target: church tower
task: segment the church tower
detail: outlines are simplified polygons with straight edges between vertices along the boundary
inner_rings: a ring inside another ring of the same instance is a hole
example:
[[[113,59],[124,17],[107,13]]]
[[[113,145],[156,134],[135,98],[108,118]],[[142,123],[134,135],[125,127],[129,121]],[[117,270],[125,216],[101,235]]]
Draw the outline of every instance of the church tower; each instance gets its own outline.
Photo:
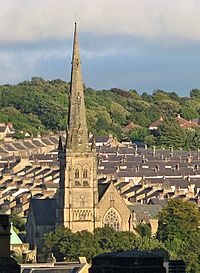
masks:
[[[75,22],[72,62],[69,103],[69,108],[67,134],[66,142],[64,146],[60,137],[58,152],[60,164],[60,183],[57,204],[56,216],[57,218],[57,225],[62,225],[69,228],[74,231],[87,230],[92,231],[96,226],[97,209],[98,199],[97,170],[97,166],[95,145],[89,146],[88,133],[86,118],[86,114],[82,76],[78,41],[77,26]]]

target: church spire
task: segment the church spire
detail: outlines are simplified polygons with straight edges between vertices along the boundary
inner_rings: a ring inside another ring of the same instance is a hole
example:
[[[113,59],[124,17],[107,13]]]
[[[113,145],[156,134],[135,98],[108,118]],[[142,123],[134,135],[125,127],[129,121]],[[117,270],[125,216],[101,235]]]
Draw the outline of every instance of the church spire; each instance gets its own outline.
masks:
[[[71,150],[74,152],[88,152],[89,148],[88,133],[86,119],[86,112],[84,100],[84,94],[82,77],[81,66],[79,51],[78,39],[77,28],[77,24],[75,23],[74,37],[73,50],[72,60],[71,73],[70,92],[69,105],[68,126],[68,130],[67,149]]]

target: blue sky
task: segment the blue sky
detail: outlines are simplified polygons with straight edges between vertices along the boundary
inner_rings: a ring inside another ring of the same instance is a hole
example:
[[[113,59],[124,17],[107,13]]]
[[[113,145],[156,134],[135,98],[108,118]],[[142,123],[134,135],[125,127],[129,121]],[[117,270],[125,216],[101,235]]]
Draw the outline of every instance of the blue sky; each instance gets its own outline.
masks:
[[[69,81],[72,46],[72,35],[75,19],[78,23],[80,48],[84,81],[87,86],[99,89],[108,89],[114,87],[126,89],[136,89],[141,93],[145,91],[150,93],[156,88],[168,91],[175,91],[181,95],[188,95],[191,88],[200,88],[200,0],[194,0],[83,0],[4,0],[0,0],[0,84],[15,83],[29,79],[33,76],[40,76],[46,79],[60,78]]]

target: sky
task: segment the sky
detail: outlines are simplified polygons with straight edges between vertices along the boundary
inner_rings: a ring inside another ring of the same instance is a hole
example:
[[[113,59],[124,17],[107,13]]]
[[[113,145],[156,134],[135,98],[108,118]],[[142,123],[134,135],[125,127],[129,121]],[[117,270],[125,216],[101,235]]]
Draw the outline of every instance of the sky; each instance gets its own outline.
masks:
[[[121,88],[126,90],[135,89],[140,93],[145,92],[152,93],[156,88],[171,92],[174,91],[183,96],[188,95],[191,89],[200,87],[200,0],[83,0],[0,0],[0,84],[13,84],[30,79],[35,75],[49,80],[58,78],[69,81],[74,23],[76,21],[78,25],[80,50],[84,82],[86,86],[98,89],[109,89],[115,87]]]

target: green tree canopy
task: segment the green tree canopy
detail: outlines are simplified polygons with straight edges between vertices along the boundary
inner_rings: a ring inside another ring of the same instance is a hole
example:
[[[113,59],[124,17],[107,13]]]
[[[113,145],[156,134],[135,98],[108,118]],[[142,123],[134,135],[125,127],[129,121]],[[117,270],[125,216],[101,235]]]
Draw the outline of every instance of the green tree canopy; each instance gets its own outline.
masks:
[[[175,148],[184,147],[185,145],[186,138],[186,134],[185,130],[181,128],[179,124],[176,120],[177,119],[169,118],[164,120],[159,127],[159,132],[160,136],[159,140],[159,144],[164,146],[169,147],[173,146]]]
[[[159,222],[157,237],[162,241],[177,239],[183,239],[187,238],[190,233],[198,231],[199,227],[200,217],[200,213],[196,205],[190,202],[181,200],[182,199],[170,199],[166,207],[165,206],[161,212],[160,211],[159,217],[158,224]]]
[[[149,124],[158,119],[162,115],[170,119],[175,117],[177,113],[181,113],[182,117],[187,119],[200,118],[200,102],[199,89],[195,89],[190,92],[190,97],[180,97],[174,92],[168,92],[161,90],[154,91],[152,95],[145,93],[141,95],[133,88],[127,91],[117,88],[113,88],[109,90],[97,90],[85,87],[85,100],[87,111],[87,119],[89,130],[97,135],[108,135],[110,132],[120,139],[123,137],[123,127],[131,122],[135,123],[147,129]],[[29,81],[24,81],[15,85],[0,85],[0,122],[13,122],[15,128],[19,131],[27,131],[31,134],[35,135],[48,133],[50,131],[54,131],[65,130],[68,112],[69,84],[59,79],[47,81],[39,77],[34,77]],[[168,130],[174,130],[174,138],[169,138],[169,142],[174,142],[171,144],[161,137],[164,146],[168,146],[174,144],[176,148],[183,144],[178,136],[179,134],[183,140],[183,135],[181,130],[177,131],[175,127]],[[146,139],[148,143],[152,144],[152,137]],[[158,137],[156,135],[156,144],[160,145]],[[21,137],[18,132],[17,137]],[[173,134],[167,135],[172,136]]]

